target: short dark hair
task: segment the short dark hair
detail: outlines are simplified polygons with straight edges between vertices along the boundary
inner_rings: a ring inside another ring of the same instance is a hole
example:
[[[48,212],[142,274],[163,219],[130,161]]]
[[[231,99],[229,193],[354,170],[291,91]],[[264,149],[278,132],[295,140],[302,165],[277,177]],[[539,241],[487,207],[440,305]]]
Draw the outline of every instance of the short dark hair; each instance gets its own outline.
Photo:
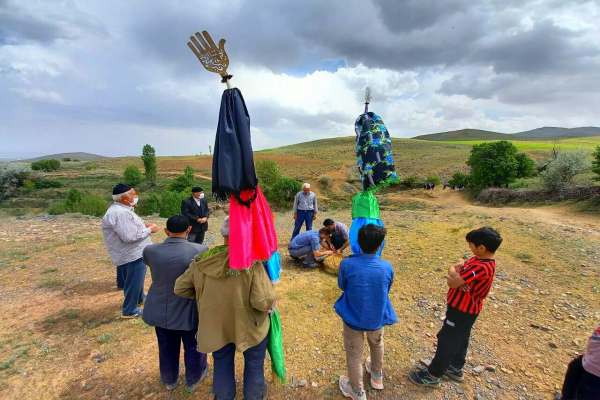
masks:
[[[328,226],[333,224],[335,223],[333,219],[328,218],[324,220],[323,223],[324,226]]]
[[[482,227],[471,231],[467,233],[466,238],[467,242],[472,243],[476,246],[483,245],[489,252],[495,253],[501,244],[503,240],[499,233],[494,229],[490,227]]]
[[[330,235],[330,232],[328,228],[324,227],[319,229],[319,235],[324,234]]]
[[[190,225],[188,218],[182,215],[176,215],[170,217],[167,221],[166,226],[167,230],[172,233],[182,233],[186,231]]]
[[[375,253],[380,246],[384,239],[387,232],[384,227],[373,224],[367,224],[360,228],[358,234],[358,242],[361,248],[364,253],[372,254]]]

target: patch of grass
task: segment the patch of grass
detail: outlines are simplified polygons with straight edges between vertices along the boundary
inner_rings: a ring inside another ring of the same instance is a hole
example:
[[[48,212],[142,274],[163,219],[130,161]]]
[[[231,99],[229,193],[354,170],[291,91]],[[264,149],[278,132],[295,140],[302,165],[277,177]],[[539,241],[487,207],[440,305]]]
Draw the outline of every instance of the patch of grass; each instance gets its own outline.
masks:
[[[62,287],[66,284],[65,283],[62,279],[51,277],[43,279],[38,285],[38,288],[49,289],[57,289]]]
[[[42,274],[45,274],[57,272],[59,270],[56,268],[48,268],[43,271],[42,270]]]
[[[111,333],[105,333],[97,337],[98,344],[99,343],[104,344],[106,344],[112,341],[114,337],[115,336]]]
[[[515,256],[516,258],[525,263],[530,263],[533,261],[533,257],[531,254],[522,252],[521,253],[517,253]]]

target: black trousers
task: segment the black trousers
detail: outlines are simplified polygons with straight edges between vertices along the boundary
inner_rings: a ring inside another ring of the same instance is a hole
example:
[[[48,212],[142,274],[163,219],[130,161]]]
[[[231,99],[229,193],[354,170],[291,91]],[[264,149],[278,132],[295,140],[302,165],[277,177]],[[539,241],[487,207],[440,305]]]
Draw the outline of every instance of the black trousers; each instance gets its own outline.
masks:
[[[455,309],[448,307],[443,325],[437,335],[438,341],[435,355],[428,369],[430,374],[436,377],[441,377],[450,366],[458,369],[462,369],[465,363],[469,342],[472,327],[476,320],[477,316],[461,312]]]
[[[164,384],[173,384],[178,381],[179,373],[179,364],[181,343],[183,343],[185,368],[186,384],[190,386],[196,383],[200,378],[207,366],[207,355],[197,351],[196,330],[189,331],[173,330],[155,327],[159,350],[159,366],[161,379]]]
[[[589,373],[583,367],[582,360],[582,356],[579,356],[570,362],[565,377],[562,390],[562,400],[595,400],[600,399],[600,377]]]
[[[202,244],[204,240],[206,231],[201,231],[199,232],[190,232],[190,234],[188,236],[188,241],[195,243]]]

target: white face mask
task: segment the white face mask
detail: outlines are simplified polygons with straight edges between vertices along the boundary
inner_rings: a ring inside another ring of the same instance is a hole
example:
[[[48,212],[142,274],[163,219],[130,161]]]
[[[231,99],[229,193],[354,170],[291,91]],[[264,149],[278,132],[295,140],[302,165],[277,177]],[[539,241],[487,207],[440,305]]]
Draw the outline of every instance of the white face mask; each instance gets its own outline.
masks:
[[[136,196],[133,199],[132,203],[131,201],[131,206],[134,207],[138,204],[139,198],[140,197]]]
[[[197,198],[202,199],[205,197],[204,193],[200,193],[199,197]]]

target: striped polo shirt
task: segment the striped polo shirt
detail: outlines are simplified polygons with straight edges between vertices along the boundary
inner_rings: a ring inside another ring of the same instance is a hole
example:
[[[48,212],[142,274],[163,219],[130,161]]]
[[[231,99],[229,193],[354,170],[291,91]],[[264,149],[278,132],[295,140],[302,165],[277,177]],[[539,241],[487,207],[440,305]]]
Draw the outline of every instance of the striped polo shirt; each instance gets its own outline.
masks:
[[[480,259],[476,257],[472,257],[464,263],[462,267],[457,271],[465,282],[465,285],[458,288],[450,288],[447,297],[447,302],[448,306],[462,312],[474,315],[479,314],[483,306],[483,302],[490,290],[493,282],[496,265],[495,259]]]

